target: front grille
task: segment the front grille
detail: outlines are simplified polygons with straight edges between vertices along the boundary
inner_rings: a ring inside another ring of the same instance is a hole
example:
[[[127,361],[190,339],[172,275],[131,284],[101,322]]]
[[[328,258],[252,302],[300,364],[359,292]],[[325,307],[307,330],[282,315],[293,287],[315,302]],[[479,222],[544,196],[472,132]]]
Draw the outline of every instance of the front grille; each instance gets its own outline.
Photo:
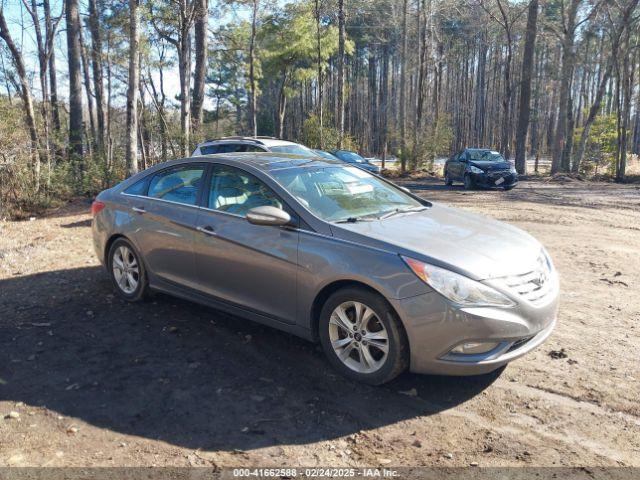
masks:
[[[553,278],[553,274],[548,267],[545,258],[541,257],[535,270],[528,272],[524,274],[506,277],[502,278],[502,283],[520,296],[532,303],[543,303],[553,288],[554,283]]]

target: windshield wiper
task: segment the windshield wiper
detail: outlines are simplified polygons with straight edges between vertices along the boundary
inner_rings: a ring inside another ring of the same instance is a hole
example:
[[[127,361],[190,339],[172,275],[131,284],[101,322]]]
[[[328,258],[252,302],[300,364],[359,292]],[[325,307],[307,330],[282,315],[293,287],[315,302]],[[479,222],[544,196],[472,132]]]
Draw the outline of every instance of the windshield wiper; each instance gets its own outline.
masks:
[[[426,207],[423,206],[419,207],[414,207],[406,209],[396,209],[389,211],[378,217],[379,221],[399,214],[415,212],[416,212],[422,211],[428,208]]]
[[[353,216],[343,219],[334,221],[333,223],[356,223],[360,221],[371,221],[375,219],[367,216]]]

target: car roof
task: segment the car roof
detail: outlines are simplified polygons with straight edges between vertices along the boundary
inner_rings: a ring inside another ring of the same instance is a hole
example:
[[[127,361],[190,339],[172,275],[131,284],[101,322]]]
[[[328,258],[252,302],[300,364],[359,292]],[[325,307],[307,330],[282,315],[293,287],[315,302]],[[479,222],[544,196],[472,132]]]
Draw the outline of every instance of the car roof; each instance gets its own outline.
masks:
[[[246,165],[265,172],[293,168],[309,168],[311,167],[320,168],[332,166],[345,167],[345,163],[337,159],[333,160],[322,157],[270,152],[239,152],[235,153],[204,155],[166,162],[166,165],[169,166],[174,163],[182,163],[186,161],[200,162],[205,161],[224,161],[220,163],[236,163],[239,165]]]
[[[287,145],[300,145],[294,142],[278,139],[274,137],[260,137],[262,136],[255,137],[234,136],[230,137],[224,137],[217,139],[208,140],[197,145],[202,146],[220,143],[247,143],[261,145],[265,147]]]

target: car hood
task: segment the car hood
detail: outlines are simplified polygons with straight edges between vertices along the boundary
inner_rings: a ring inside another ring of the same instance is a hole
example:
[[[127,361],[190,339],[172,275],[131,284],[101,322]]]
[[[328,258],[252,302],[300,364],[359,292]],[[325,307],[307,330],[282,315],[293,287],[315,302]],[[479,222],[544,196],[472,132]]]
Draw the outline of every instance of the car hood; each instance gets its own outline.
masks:
[[[366,221],[333,225],[334,235],[340,238],[399,253],[450,269],[479,280],[522,274],[535,269],[541,252],[542,245],[529,234],[513,226],[479,215],[434,203],[433,206],[423,211],[399,215],[382,220]]]
[[[470,164],[471,165],[481,169],[484,171],[505,170],[510,169],[511,165],[509,162],[499,162],[477,161],[471,161]]]

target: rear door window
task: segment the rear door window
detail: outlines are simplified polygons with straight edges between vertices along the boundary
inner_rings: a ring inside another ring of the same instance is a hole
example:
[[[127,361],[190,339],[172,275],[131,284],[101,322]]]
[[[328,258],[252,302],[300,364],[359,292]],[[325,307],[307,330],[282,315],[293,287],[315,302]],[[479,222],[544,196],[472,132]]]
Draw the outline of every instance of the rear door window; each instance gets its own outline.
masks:
[[[148,196],[150,197],[183,204],[188,205],[196,205],[198,197],[198,193],[204,174],[205,167],[202,164],[194,165],[193,164],[176,167],[162,171],[153,176],[149,184]]]

